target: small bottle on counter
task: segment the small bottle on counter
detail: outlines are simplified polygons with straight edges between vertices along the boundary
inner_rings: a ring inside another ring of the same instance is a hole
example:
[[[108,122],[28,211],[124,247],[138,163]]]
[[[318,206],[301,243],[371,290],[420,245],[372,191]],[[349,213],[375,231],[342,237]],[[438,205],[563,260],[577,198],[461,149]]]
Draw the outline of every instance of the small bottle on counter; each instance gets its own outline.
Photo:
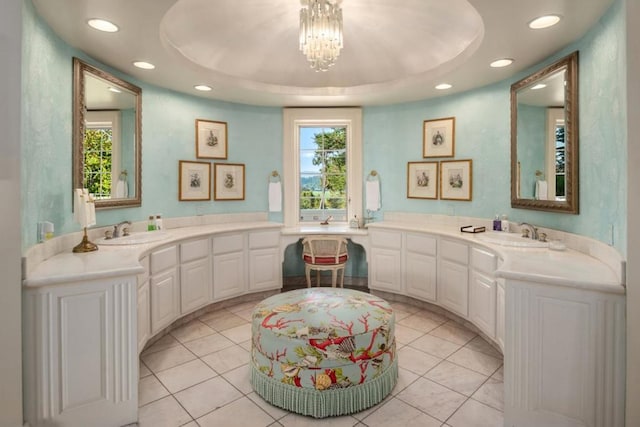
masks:
[[[350,221],[349,226],[351,228],[359,228],[358,223],[358,219],[356,215],[354,215],[353,219]]]
[[[507,218],[507,215],[502,215],[501,226],[501,231],[508,232],[509,232],[509,222]]]
[[[158,230],[162,230],[163,228],[163,224],[162,220],[161,215],[156,215],[155,220],[155,229]]]
[[[502,230],[501,225],[501,221],[498,214],[495,214],[495,216],[493,222],[493,230],[496,231],[500,231]]]
[[[156,230],[156,225],[155,220],[153,215],[150,215],[148,219],[148,224],[147,231],[152,231]]]

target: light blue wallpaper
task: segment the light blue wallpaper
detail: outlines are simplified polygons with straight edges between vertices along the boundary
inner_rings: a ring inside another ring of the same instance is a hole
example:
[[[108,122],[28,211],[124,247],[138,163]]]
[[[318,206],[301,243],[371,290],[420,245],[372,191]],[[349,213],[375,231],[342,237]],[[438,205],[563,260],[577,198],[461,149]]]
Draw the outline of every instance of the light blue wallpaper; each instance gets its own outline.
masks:
[[[411,103],[364,108],[364,174],[375,168],[380,173],[383,205],[378,220],[387,210],[487,217],[504,213],[515,221],[523,221],[589,236],[610,243],[613,228],[613,244],[623,254],[626,249],[626,155],[624,94],[625,90],[625,45],[622,0],[616,0],[613,6],[585,37],[537,66],[509,80],[460,94]],[[148,214],[161,213],[168,217],[213,213],[267,211],[266,179],[271,170],[282,170],[282,109],[219,102],[177,93],[135,81],[120,73],[120,77],[131,80],[143,88],[143,204],[141,208],[104,211],[98,213],[99,226],[126,219],[143,220]],[[580,52],[580,216],[510,209],[510,161],[509,90],[511,83],[576,49]],[[35,244],[36,222],[45,219],[55,222],[57,234],[79,230],[71,216],[71,57],[76,56],[95,63],[57,38],[35,14],[29,0],[25,0],[24,26],[23,85],[23,248]],[[229,162],[246,163],[247,183],[245,202],[177,202],[178,160],[195,160],[194,123],[196,118],[226,121],[229,127]],[[466,202],[406,199],[406,162],[422,160],[422,120],[456,116],[455,159],[473,159],[473,201]],[[269,216],[274,220],[281,221],[281,214]]]

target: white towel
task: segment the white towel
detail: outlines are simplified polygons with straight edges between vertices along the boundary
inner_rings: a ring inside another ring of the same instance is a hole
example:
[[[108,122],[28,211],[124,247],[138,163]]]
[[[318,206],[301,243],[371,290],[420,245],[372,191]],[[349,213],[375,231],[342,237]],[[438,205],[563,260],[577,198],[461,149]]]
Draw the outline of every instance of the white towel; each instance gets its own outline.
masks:
[[[95,205],[94,201],[90,196],[87,189],[75,189],[74,212],[74,220],[84,228],[96,224],[95,211]]]
[[[270,182],[268,188],[268,194],[269,212],[281,212],[282,208],[282,195],[281,182]]]
[[[377,211],[381,208],[380,191],[380,184],[378,179],[373,181],[366,181],[366,209],[370,211]]]
[[[126,180],[122,179],[119,179],[116,184],[114,195],[115,198],[127,198],[128,196],[128,188]]]
[[[546,200],[548,199],[547,192],[547,182],[543,180],[538,180],[537,182],[536,180],[535,191],[535,199],[540,200]]]

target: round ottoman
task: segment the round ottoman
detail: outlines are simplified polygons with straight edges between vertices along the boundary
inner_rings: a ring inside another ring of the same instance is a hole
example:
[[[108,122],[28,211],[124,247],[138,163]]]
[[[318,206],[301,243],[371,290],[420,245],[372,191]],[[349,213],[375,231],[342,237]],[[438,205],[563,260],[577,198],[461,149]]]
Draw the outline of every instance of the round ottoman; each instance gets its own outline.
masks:
[[[292,291],[275,295],[264,300],[254,308],[252,324],[251,383],[256,393],[275,406],[294,412],[319,418],[355,413],[379,403],[391,392],[397,381],[397,361],[395,347],[393,310],[386,301],[373,295],[348,289],[330,288],[313,288]]]

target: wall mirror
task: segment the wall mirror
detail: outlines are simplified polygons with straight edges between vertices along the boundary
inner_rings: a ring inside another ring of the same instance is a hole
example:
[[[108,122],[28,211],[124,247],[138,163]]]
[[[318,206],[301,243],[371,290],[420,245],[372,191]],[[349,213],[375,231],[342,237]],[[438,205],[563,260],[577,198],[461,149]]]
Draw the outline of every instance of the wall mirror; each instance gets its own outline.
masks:
[[[530,209],[578,214],[578,148],[579,144],[578,131],[578,51],[511,85],[511,207]]]
[[[96,208],[132,207],[141,205],[141,114],[142,92],[141,88],[94,67],[74,57],[73,62],[74,83],[73,108],[73,188],[87,188],[95,199]]]

